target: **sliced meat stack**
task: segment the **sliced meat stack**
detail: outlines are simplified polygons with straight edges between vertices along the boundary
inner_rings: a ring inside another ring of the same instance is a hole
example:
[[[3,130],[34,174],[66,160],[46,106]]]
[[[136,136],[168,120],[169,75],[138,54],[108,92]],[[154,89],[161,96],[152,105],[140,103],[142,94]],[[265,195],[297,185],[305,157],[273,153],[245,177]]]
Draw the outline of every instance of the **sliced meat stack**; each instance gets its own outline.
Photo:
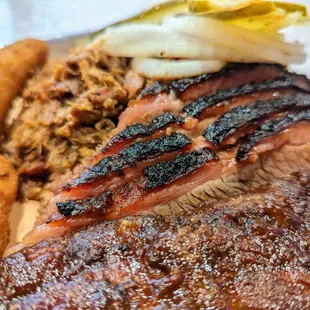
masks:
[[[252,187],[310,166],[310,136],[305,134],[310,124],[310,81],[304,77],[289,73],[280,66],[265,64],[234,64],[217,73],[165,83],[158,82],[143,91],[138,99],[130,102],[126,111],[121,115],[118,127],[114,131],[109,143],[93,158],[91,167],[59,190],[49,203],[47,212],[38,227],[25,238],[24,245],[30,245],[49,237],[59,236],[98,221],[118,219],[125,216],[147,212],[154,212],[163,214],[185,209],[220,198],[240,194]]]
[[[97,224],[60,238],[53,238],[21,251],[0,262],[0,309],[182,309],[310,309],[310,247],[309,238],[310,216],[310,173],[300,173],[291,178],[276,181],[256,191],[179,216],[165,217],[152,215],[138,216]],[[202,155],[201,164],[204,160],[203,152],[198,151],[197,158]],[[168,177],[173,165],[167,168]]]

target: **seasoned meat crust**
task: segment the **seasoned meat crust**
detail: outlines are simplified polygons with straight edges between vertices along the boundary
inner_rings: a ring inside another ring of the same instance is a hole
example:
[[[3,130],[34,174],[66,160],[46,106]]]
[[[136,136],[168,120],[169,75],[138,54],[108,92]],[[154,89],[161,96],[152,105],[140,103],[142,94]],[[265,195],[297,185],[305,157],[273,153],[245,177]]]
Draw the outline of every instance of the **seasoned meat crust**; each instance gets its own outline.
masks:
[[[205,207],[192,213],[166,218],[158,216],[138,216],[95,225],[58,239],[49,239],[31,248],[27,248],[7,258],[0,263],[0,309],[199,309],[309,309],[310,305],[310,237],[309,231],[310,223],[310,173],[300,173],[290,178],[276,181],[251,193]]]
[[[288,96],[272,99],[264,102],[260,100],[244,107],[237,107],[226,113],[215,122],[209,126],[204,133],[205,138],[209,140],[213,145],[217,145],[224,141],[229,136],[235,133],[240,128],[247,124],[252,124],[264,118],[265,117],[274,113],[280,112],[290,108],[310,108],[310,99],[309,94],[300,93],[299,95]]]
[[[299,82],[300,78],[295,76],[291,76],[287,72],[287,76],[276,79],[272,81],[268,80],[259,84],[250,83],[239,87],[221,91],[217,93],[212,96],[204,96],[184,107],[183,111],[187,114],[197,118],[198,117],[200,118],[203,111],[220,103],[224,101],[232,99],[238,96],[243,96],[255,93],[256,92],[262,92],[266,90],[276,89],[278,90],[287,88],[291,87],[292,88],[302,86],[302,82]],[[305,90],[309,90],[309,87],[305,87]]]
[[[310,122],[310,110],[305,111],[291,112],[285,117],[269,121],[263,122],[253,133],[246,136],[244,140],[240,145],[236,157],[238,161],[246,160],[250,157],[250,153],[254,146],[258,144],[266,139],[276,135],[282,131],[291,127],[300,128],[306,125]],[[295,135],[295,140],[297,140],[297,135]],[[284,131],[287,135],[288,130]],[[298,124],[301,123],[302,125]]]
[[[190,78],[184,78],[166,83],[167,82],[158,81],[141,91],[139,96],[142,97],[157,95],[163,92],[171,91],[181,92],[179,93],[185,92],[189,89],[197,85],[205,82],[216,83],[224,77],[228,76],[233,79],[242,77],[245,78],[252,70],[257,64],[233,64],[226,67],[220,71],[215,73],[209,73],[203,74],[199,76]],[[269,70],[269,66],[262,64],[260,70],[260,72],[263,76],[262,82],[265,79],[270,79],[276,76],[284,76],[283,67],[274,65],[274,71],[270,74]]]

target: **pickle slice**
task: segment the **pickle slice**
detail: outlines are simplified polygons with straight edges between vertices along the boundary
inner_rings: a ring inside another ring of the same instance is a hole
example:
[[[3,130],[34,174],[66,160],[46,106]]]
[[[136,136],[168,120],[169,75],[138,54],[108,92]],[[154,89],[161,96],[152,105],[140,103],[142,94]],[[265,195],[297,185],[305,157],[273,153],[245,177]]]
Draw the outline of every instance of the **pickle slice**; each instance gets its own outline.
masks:
[[[126,21],[127,22],[141,23],[150,22],[154,23],[162,21],[164,17],[170,16],[174,16],[182,14],[186,15],[190,14],[189,11],[188,5],[186,0],[177,0],[173,1],[170,1],[157,6],[146,12],[145,12]]]
[[[280,29],[307,20],[307,9],[302,5],[288,3],[256,0],[180,0],[175,0],[157,6],[150,10],[128,20],[124,23],[160,23],[164,18],[168,16],[187,15],[191,14],[204,15],[222,20],[240,27],[255,31],[276,32]]]
[[[306,7],[302,5],[288,3],[268,1],[258,0],[175,0],[164,3],[134,17],[113,25],[114,26],[129,24],[159,24],[167,17],[182,15],[200,15],[217,19],[233,25],[253,31],[258,31],[270,36],[276,36],[280,29],[303,22],[309,21]],[[91,35],[89,39],[93,40],[103,35],[106,28]]]
[[[307,20],[307,11],[305,7],[301,5],[277,2],[260,2],[239,10],[231,12],[225,12],[209,14],[209,16],[225,21],[236,26],[255,31],[262,31],[272,33],[278,32],[282,28],[302,22]]]
[[[217,12],[226,12],[239,10],[249,6],[254,3],[261,2],[261,0],[188,0],[188,3],[189,9],[191,13],[200,14],[205,14]]]
[[[186,15],[190,14],[188,7],[187,0],[175,0],[173,1],[169,1],[153,8],[129,19],[119,22],[110,26],[117,26],[125,24],[138,23],[155,23],[159,24],[164,18],[169,16]],[[102,35],[106,29],[105,28],[94,33],[90,36],[90,40],[94,40]]]

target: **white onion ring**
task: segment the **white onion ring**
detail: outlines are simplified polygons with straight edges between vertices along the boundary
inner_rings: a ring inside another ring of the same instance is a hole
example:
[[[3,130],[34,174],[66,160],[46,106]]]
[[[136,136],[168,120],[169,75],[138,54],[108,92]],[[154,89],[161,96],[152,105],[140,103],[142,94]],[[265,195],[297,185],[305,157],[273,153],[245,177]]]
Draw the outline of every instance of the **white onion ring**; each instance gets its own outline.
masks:
[[[221,46],[225,46],[229,48],[233,48],[237,50],[241,53],[245,51],[254,57],[261,58],[271,62],[279,63],[283,65],[287,65],[293,63],[301,63],[306,59],[301,45],[286,43],[280,41],[261,34],[224,23],[224,22],[209,18],[201,17],[183,16],[185,17],[174,17],[166,18],[162,25],[168,29],[195,36]]]
[[[186,77],[191,77],[199,75],[205,73],[209,73],[216,72],[220,70],[225,66],[225,62],[219,61],[193,60],[176,60],[154,59],[147,58],[143,59],[139,58],[135,58],[132,62],[132,68],[139,73],[149,78],[160,79],[174,79]]]
[[[98,39],[89,47],[98,45],[102,46],[105,52],[111,56],[122,57],[135,57],[148,58],[152,57],[159,58],[176,58],[187,59],[210,60],[216,60],[234,62],[258,62],[263,60],[258,57],[252,57],[249,53],[237,51],[236,49],[217,45],[190,35],[171,30],[158,25],[146,24],[130,24],[110,28]]]

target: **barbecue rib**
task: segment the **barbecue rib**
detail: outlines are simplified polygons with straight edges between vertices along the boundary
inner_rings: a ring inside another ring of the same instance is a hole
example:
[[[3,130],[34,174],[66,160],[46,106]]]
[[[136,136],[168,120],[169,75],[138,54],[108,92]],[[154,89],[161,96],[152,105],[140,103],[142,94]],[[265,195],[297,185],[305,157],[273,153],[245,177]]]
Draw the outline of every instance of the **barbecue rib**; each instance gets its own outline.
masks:
[[[24,245],[32,245],[46,238],[59,236],[95,222],[120,218],[125,216],[148,212],[163,214],[171,212],[176,213],[216,199],[242,193],[253,187],[310,167],[310,137],[305,134],[310,125],[310,81],[304,77],[287,72],[280,66],[265,64],[233,64],[217,73],[207,74],[191,79],[184,79],[167,83],[158,83],[141,92],[140,98],[129,103],[129,107],[120,117],[119,125],[114,131],[109,143],[93,158],[91,167],[58,191],[48,204],[47,212],[38,225],[24,240]]]
[[[310,309],[310,245],[309,241],[310,213],[310,173],[298,173],[293,177],[273,182],[269,185],[247,194],[179,216],[165,217],[148,215],[128,218],[94,225],[63,237],[44,241],[31,248],[27,248],[7,258],[0,265],[0,309],[158,309]]]

